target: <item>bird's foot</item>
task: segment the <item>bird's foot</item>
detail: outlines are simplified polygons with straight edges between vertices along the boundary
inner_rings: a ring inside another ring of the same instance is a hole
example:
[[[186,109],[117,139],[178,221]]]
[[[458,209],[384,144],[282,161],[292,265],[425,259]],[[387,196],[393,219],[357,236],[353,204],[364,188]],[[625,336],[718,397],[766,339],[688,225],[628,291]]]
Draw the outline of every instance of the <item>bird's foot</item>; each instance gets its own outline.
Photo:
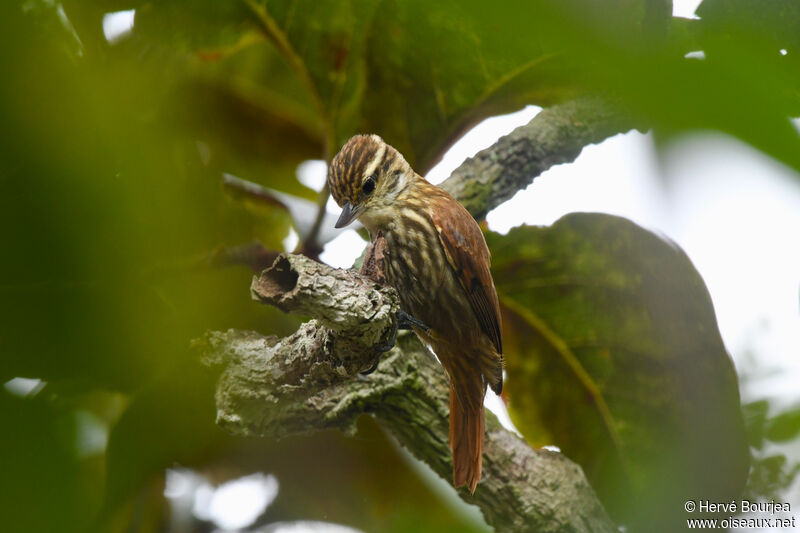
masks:
[[[391,329],[391,333],[386,341],[380,344],[374,346],[374,348],[377,352],[382,353],[386,352],[392,349],[395,345],[398,332],[399,329],[398,320],[395,320],[392,325]]]
[[[429,332],[430,328],[424,323],[402,310],[398,310],[389,337],[386,342],[380,344],[375,346],[375,350],[380,353],[384,353],[390,350],[395,346],[397,335],[399,330],[410,330],[414,328]],[[374,365],[359,374],[366,375],[373,373],[377,368],[381,358],[376,358]]]
[[[430,332],[430,327],[418,319],[407,313],[401,309],[396,313],[397,325],[398,329],[406,330],[410,330],[414,328],[420,329],[426,333]]]
[[[379,356],[378,358],[377,356],[373,364],[366,370],[360,372],[360,375],[365,376],[373,373],[378,367],[380,360]]]

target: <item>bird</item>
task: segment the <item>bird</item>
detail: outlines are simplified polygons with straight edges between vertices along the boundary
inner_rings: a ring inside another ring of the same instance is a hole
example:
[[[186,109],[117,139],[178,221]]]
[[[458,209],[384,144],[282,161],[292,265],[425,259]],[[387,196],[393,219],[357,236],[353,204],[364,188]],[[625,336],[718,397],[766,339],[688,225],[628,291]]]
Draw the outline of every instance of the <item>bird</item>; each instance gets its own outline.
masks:
[[[373,242],[380,235],[385,241],[383,264],[385,280],[398,292],[401,310],[412,318],[412,329],[435,353],[447,375],[450,389],[449,440],[453,463],[453,484],[457,488],[465,485],[473,495],[481,478],[483,441],[485,429],[483,401],[488,387],[500,395],[503,384],[503,366],[500,306],[490,269],[490,253],[479,225],[466,209],[445,190],[429,182],[413,170],[401,153],[375,134],[352,136],[333,158],[328,168],[327,181],[333,198],[342,209],[335,227],[343,227],[358,219],[368,231]]]

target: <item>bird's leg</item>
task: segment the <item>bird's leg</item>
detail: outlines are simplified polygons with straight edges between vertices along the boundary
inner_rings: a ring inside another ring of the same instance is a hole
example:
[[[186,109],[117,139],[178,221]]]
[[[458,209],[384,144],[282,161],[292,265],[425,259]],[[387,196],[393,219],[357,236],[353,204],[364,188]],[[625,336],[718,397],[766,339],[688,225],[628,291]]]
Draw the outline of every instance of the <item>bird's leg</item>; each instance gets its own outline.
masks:
[[[427,325],[401,309],[397,311],[395,318],[393,322],[391,332],[386,342],[375,346],[376,352],[383,353],[388,351],[395,347],[397,335],[399,330],[409,330],[416,328],[427,332],[431,330]],[[376,358],[374,364],[368,369],[359,374],[366,375],[373,373],[377,368],[381,358]]]
[[[392,327],[391,334],[385,343],[376,346],[376,350],[382,353],[388,351],[393,348],[396,342],[397,334],[399,330],[411,330],[415,328],[422,330],[427,333],[431,330],[426,324],[401,309],[397,311]]]
[[[413,316],[400,309],[396,314],[397,324],[397,328],[403,330],[409,330],[416,328],[428,333],[431,329],[426,324]]]

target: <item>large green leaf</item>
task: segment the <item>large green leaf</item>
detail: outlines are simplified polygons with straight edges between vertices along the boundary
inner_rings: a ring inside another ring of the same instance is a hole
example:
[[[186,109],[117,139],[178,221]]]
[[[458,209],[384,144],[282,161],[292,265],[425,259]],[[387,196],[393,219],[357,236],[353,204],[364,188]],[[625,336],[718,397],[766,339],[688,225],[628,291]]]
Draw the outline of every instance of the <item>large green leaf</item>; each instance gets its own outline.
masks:
[[[86,461],[81,460],[74,448],[76,438],[74,421],[68,411],[40,397],[28,398],[13,397],[0,387],[0,415],[5,435],[0,441],[0,467],[3,473],[3,481],[0,485],[0,507],[3,511],[2,526],[3,531],[61,531],[68,533],[84,531],[90,523],[97,506],[97,488],[86,480]]]
[[[311,0],[245,0],[225,4],[172,0],[165,2],[138,1],[134,52],[158,59],[178,57],[180,69],[167,62],[172,78],[191,81],[178,94],[194,124],[204,123],[203,131],[220,133],[218,151],[251,155],[253,173],[237,167],[227,170],[258,181],[258,161],[277,153],[296,164],[299,157],[330,157],[350,134],[376,131],[403,152],[417,170],[424,173],[465,129],[486,116],[529,104],[547,105],[587,91],[612,93],[645,124],[671,132],[713,128],[736,136],[800,169],[800,138],[787,119],[800,111],[795,7],[788,0],[772,2],[755,17],[745,2],[704,2],[701,21],[670,21],[668,3],[626,0],[598,3],[586,0],[506,2],[501,8],[481,1],[441,2],[366,0],[315,2]],[[682,57],[686,52],[699,49],[708,52],[705,62]],[[242,162],[233,157],[223,158],[229,166]],[[291,185],[287,171],[274,172]]]
[[[582,466],[601,498],[620,522],[647,530],[676,531],[675,517],[682,513],[682,501],[693,495],[718,501],[736,496],[745,483],[748,465],[747,443],[740,409],[736,372],[721,340],[707,289],[686,255],[674,245],[624,219],[603,214],[571,214],[549,227],[519,227],[502,236],[490,233],[487,239],[493,254],[493,271],[504,312],[508,404],[514,421],[532,445],[554,444]]]
[[[119,67],[96,72],[87,63],[77,66],[65,58],[59,39],[41,31],[35,19],[19,16],[11,23],[21,59],[7,66],[8,81],[0,87],[0,115],[4,121],[0,146],[0,223],[3,228],[3,259],[0,263],[0,338],[2,342],[1,381],[17,376],[78,380],[88,387],[136,388],[183,355],[189,339],[208,329],[245,324],[285,332],[297,321],[248,303],[247,287],[251,274],[247,269],[220,271],[208,267],[207,257],[217,247],[260,239],[265,245],[279,249],[291,223],[283,207],[260,219],[250,215],[222,195],[220,176],[202,164],[195,145],[157,128],[150,105],[157,95],[154,85]],[[33,63],[47,68],[30,69]]]
[[[731,40],[740,39],[743,35],[760,37],[765,46],[774,50],[782,49],[795,51],[800,50],[800,4],[792,0],[770,0],[765,2],[755,3],[745,0],[703,0],[695,12],[702,19],[703,23],[709,30],[714,29],[719,35]],[[769,32],[765,31],[769,27]]]
[[[800,134],[788,119],[800,114],[800,59],[794,39],[787,38],[786,28],[794,27],[792,0],[769,2],[774,6],[785,6],[780,16],[774,16],[774,8],[767,17],[748,17],[748,11],[757,9],[754,3],[718,0],[730,9],[729,16],[692,21],[674,20],[659,31],[634,32],[629,25],[612,25],[585,15],[580,2],[537,2],[541,17],[537,26],[537,37],[563,49],[567,65],[566,76],[582,88],[611,94],[645,125],[671,133],[711,129],[735,136],[800,171]],[[689,51],[705,51],[706,58],[702,60],[683,57]]]
[[[175,1],[143,4],[136,15],[136,32],[142,36],[142,46],[156,43],[193,61],[187,73],[246,106],[256,107],[276,120],[308,132],[307,146],[318,145],[318,157],[331,155],[351,134],[376,131],[401,150],[417,169],[424,172],[469,125],[495,112],[510,110],[529,103],[547,104],[564,99],[575,92],[561,81],[562,63],[557,60],[558,48],[547,48],[532,34],[531,21],[537,13],[535,5],[520,1],[501,10],[484,2],[444,2],[357,0],[337,2],[318,2],[310,0],[246,0],[221,10],[202,2]],[[272,131],[270,142],[281,147],[286,139]],[[638,0],[615,4],[644,4]]]

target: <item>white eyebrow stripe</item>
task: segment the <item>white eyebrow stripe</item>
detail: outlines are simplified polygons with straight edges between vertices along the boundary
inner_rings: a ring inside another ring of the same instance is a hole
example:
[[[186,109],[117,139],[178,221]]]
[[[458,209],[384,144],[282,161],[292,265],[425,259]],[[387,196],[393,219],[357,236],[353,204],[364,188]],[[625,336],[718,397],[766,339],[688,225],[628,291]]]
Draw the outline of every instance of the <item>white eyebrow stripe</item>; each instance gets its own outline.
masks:
[[[381,143],[380,147],[379,147],[374,156],[365,170],[364,174],[361,178],[365,178],[373,174],[382,160],[388,146],[384,143]]]

